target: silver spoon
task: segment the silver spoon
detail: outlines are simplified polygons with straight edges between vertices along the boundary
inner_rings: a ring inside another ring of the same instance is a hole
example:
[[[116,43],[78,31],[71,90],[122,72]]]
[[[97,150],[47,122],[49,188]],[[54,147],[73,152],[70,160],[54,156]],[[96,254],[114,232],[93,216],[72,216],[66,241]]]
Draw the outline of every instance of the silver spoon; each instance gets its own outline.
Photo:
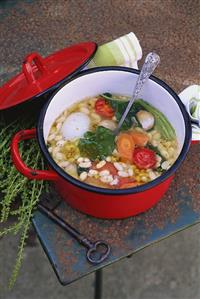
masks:
[[[153,52],[150,52],[146,57],[143,65],[137,80],[134,90],[133,94],[118,124],[117,128],[113,131],[114,135],[117,135],[119,132],[121,127],[135,100],[137,99],[140,92],[142,88],[159,63],[160,62],[160,58],[159,55]]]

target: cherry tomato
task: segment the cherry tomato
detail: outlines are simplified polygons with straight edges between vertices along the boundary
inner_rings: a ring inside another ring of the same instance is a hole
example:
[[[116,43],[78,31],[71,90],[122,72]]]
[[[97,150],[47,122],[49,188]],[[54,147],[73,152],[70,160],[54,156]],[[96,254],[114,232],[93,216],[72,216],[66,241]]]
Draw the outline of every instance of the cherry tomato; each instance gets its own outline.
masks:
[[[100,98],[96,101],[95,105],[95,109],[96,113],[100,115],[105,117],[112,118],[114,115],[114,111],[110,105],[105,101],[105,99]]]
[[[139,147],[135,149],[133,155],[133,161],[136,166],[140,169],[146,169],[154,167],[156,163],[156,156],[155,152],[149,149],[145,148],[144,148]]]

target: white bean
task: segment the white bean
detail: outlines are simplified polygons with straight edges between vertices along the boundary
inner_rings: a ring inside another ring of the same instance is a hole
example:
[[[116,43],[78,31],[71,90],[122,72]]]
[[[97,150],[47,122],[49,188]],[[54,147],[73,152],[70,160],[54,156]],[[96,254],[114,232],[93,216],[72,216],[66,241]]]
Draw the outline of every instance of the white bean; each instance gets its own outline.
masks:
[[[83,158],[83,161],[86,162],[91,162],[89,158]]]
[[[82,172],[80,175],[80,180],[83,181],[87,178],[88,175],[87,172]]]
[[[156,175],[153,171],[149,171],[148,173],[151,180],[157,179],[156,178],[157,176]]]
[[[80,163],[84,161],[84,158],[83,157],[79,157],[77,160],[78,163]]]
[[[90,162],[81,162],[79,165],[79,167],[83,168],[87,168],[91,167],[92,163]]]
[[[106,162],[107,161],[103,160],[99,162],[96,166],[97,169],[99,169],[103,167],[106,163]]]
[[[169,169],[170,165],[168,161],[164,161],[161,165],[162,169],[166,170]]]
[[[129,176],[133,176],[134,173],[132,168],[129,168],[128,171]]]
[[[53,150],[53,148],[51,147],[49,147],[48,150],[51,154]]]
[[[142,175],[141,179],[143,182],[147,182],[148,181],[147,177],[143,176]]]
[[[113,181],[113,179],[112,175],[104,175],[106,176],[102,176],[100,179],[102,182],[109,183]]]
[[[161,154],[167,159],[169,158],[169,155],[167,151],[165,150],[161,150]]]
[[[114,164],[115,168],[119,171],[123,171],[124,169],[124,168],[121,163],[117,162],[112,163]]]
[[[106,156],[106,161],[109,162],[111,162],[112,159],[109,155],[107,158]]]
[[[90,177],[97,175],[98,173],[98,171],[93,169],[90,169],[88,175],[88,176],[92,176]]]
[[[107,170],[103,170],[99,172],[99,174],[101,177],[106,176],[107,176],[111,173]]]
[[[110,185],[117,185],[119,181],[116,177],[114,180],[110,182]]]
[[[129,175],[127,172],[123,171],[118,171],[118,175],[122,177],[128,177]]]
[[[112,154],[116,156],[118,155],[118,151],[115,149],[114,149]]]

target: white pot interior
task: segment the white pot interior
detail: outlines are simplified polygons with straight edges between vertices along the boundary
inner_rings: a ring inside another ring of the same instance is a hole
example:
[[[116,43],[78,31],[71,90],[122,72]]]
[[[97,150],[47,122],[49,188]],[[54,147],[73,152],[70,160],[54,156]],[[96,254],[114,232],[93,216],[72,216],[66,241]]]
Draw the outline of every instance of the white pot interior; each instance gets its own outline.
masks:
[[[45,142],[46,142],[51,126],[56,118],[67,108],[77,102],[89,96],[95,96],[102,93],[107,92],[123,95],[131,96],[138,75],[136,74],[120,70],[105,70],[87,74],[83,76],[81,76],[67,84],[61,89],[60,89],[52,99],[47,109],[44,120],[43,130]],[[179,150],[181,151],[185,138],[185,127],[183,115],[178,105],[175,100],[170,94],[170,93],[161,86],[152,80],[149,80],[144,87],[140,97],[151,104],[164,113],[175,129],[179,145]]]

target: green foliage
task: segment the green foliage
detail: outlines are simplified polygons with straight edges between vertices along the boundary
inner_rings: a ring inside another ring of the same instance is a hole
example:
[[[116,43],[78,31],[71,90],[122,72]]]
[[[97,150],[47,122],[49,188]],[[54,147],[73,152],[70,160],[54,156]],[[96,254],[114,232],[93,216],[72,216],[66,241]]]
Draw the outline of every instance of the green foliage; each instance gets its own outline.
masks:
[[[35,209],[39,200],[42,191],[48,189],[47,183],[43,181],[29,180],[20,174],[15,168],[11,160],[10,153],[10,143],[13,135],[18,131],[25,128],[32,128],[35,124],[29,119],[21,118],[16,120],[10,124],[7,123],[4,117],[0,114],[0,223],[7,223],[10,216],[15,218],[15,223],[1,230],[0,231],[0,238],[8,234],[20,234],[20,241],[15,265],[10,279],[9,286],[13,287],[17,277],[23,258],[23,254],[24,248],[28,234],[34,209]],[[23,142],[19,145],[22,157],[26,164],[33,169],[44,169],[44,163],[38,146],[35,140]],[[4,242],[6,240],[0,240]]]
[[[105,93],[100,96],[104,97],[109,104],[113,109],[115,112],[115,116],[117,120],[117,122],[119,122],[128,104],[128,101],[118,99],[116,96],[112,95],[109,93]],[[136,100],[130,110],[124,121],[121,128],[122,131],[130,129],[135,121],[135,117],[136,113],[141,109],[141,107]]]
[[[176,134],[175,130],[164,114],[154,107],[147,102],[141,99],[139,99],[138,98],[137,103],[139,103],[143,109],[153,114],[153,115],[155,119],[155,126],[157,129],[161,134],[162,138],[163,138],[166,140],[173,140],[176,138]]]
[[[89,131],[84,134],[84,138],[81,138],[78,145],[81,155],[88,157],[92,160],[99,159],[104,159],[108,156],[111,155],[115,147],[115,137],[112,131],[104,127],[100,126],[98,126],[95,132],[91,132]]]

